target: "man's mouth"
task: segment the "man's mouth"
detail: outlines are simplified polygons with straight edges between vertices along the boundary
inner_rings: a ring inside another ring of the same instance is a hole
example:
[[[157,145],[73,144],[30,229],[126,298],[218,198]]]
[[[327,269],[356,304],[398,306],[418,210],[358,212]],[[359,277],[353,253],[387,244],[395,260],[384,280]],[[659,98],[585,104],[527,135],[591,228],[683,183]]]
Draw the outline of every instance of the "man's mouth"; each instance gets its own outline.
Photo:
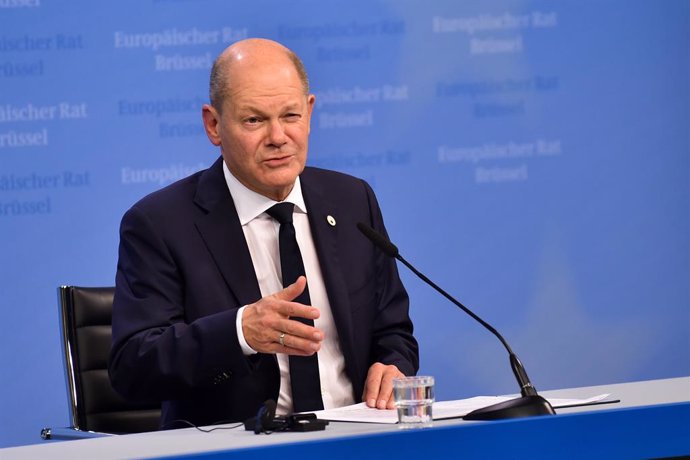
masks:
[[[271,157],[264,160],[264,163],[270,166],[278,166],[282,165],[291,161],[293,157],[293,155],[287,154],[286,155],[276,156]]]

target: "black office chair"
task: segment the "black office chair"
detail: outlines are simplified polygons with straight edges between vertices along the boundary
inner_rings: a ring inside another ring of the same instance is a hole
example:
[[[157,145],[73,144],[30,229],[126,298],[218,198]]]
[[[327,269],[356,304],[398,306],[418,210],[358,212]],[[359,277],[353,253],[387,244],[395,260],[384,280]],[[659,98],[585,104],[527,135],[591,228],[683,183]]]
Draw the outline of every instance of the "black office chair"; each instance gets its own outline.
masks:
[[[160,403],[133,403],[125,400],[112,388],[108,375],[107,364],[111,343],[111,322],[114,287],[92,287],[61,286],[58,290],[61,319],[61,328],[70,412],[72,426],[68,428],[44,428],[41,433],[42,439],[69,439],[151,431],[158,430],[160,418]]]

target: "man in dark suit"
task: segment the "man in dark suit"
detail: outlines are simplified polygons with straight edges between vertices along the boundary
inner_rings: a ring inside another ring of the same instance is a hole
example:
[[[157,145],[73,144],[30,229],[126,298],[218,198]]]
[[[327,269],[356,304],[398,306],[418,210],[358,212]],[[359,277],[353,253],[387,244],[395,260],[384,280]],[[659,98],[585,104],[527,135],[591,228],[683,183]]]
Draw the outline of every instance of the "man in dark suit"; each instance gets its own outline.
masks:
[[[392,378],[417,373],[418,350],[408,312],[408,299],[393,260],[385,256],[355,229],[359,221],[385,233],[382,216],[372,190],[364,181],[335,172],[305,167],[311,116],[315,99],[309,92],[306,74],[299,58],[282,45],[268,40],[250,39],[232,45],[218,57],[211,72],[211,104],[203,106],[203,120],[209,140],[220,148],[222,156],[213,166],[152,194],[137,203],[123,216],[113,315],[113,344],[109,367],[112,385],[127,398],[162,400],[164,428],[172,427],[174,421],[182,418],[198,425],[245,419],[255,414],[266,399],[277,399],[279,414],[306,409],[298,407],[294,389],[301,385],[302,376],[294,374],[299,359],[311,360],[318,369],[316,385],[320,407],[332,408],[364,400],[370,407],[393,408]],[[270,211],[278,203],[293,203],[292,220],[305,275],[285,283],[281,278],[282,225]]]

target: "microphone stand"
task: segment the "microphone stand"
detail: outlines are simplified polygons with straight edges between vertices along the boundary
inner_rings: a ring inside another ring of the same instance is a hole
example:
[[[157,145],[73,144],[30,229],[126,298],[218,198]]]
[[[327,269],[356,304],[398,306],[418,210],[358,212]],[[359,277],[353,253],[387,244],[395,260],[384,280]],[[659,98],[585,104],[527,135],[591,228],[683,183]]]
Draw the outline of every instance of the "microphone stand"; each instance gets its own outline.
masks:
[[[357,223],[359,230],[387,255],[393,257],[401,262],[417,276],[495,335],[500,341],[508,352],[511,367],[520,387],[521,397],[499,403],[475,410],[464,416],[464,420],[492,420],[543,415],[554,415],[555,411],[549,402],[538,394],[536,389],[532,384],[520,360],[500,333],[493,327],[437,285],[413,266],[399,254],[398,248],[386,238],[365,224]]]

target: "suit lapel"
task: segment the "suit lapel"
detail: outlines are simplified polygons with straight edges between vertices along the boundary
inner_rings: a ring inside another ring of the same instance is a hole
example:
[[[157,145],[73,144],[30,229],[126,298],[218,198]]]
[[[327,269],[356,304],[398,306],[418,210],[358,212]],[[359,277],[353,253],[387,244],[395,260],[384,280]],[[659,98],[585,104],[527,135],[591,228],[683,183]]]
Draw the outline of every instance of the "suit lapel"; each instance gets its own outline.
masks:
[[[195,199],[195,203],[206,211],[196,218],[195,224],[218,268],[230,289],[238,300],[239,305],[244,305],[255,302],[261,298],[260,290],[242,228],[233,202],[225,181],[222,166],[222,159],[218,159],[200,178]]]
[[[312,176],[301,175],[301,180],[303,196],[308,210],[310,227],[334,320],[337,328],[342,352],[348,363],[355,357],[353,330],[350,312],[351,312],[348,293],[338,254],[338,219],[339,213],[336,205],[322,195],[317,185],[310,180]],[[330,224],[335,221],[335,225]]]

